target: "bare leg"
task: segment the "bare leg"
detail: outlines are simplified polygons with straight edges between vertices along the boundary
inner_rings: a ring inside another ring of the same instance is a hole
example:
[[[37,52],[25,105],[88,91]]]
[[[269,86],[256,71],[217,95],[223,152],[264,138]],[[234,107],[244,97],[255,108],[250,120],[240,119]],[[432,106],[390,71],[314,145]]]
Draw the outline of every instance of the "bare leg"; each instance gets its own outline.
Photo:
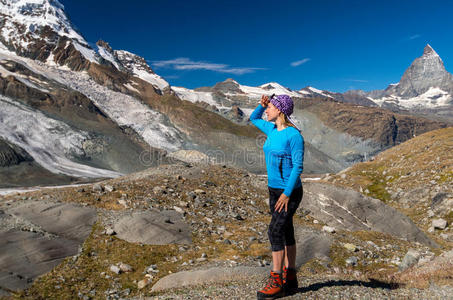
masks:
[[[296,251],[296,244],[289,246],[285,246],[285,265],[287,268],[291,268],[295,269]]]
[[[274,251],[272,252],[273,264],[273,271],[276,272],[280,273],[282,272],[283,264],[285,256],[285,250],[281,250],[279,251]]]

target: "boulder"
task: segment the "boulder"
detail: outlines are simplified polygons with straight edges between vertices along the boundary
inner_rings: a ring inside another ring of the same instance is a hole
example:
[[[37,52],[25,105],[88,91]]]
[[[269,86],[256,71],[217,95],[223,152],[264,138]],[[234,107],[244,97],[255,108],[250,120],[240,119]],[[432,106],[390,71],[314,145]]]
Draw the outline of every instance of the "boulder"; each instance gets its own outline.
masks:
[[[192,243],[190,226],[183,221],[181,214],[173,210],[165,210],[161,212],[149,210],[147,211],[135,211],[122,216],[114,226],[114,230],[117,234],[118,238],[134,243],[139,243],[153,245],[178,244],[188,244]]]
[[[417,250],[413,249],[409,249],[405,256],[404,257],[400,265],[399,266],[399,270],[401,271],[405,270],[410,267],[414,265],[419,261],[421,254]]]
[[[39,226],[43,230],[52,234],[82,243],[87,238],[91,231],[92,226],[95,222],[97,218],[96,211],[94,208],[84,207],[71,203],[46,202],[32,201],[28,201],[6,211],[10,214]]]
[[[32,282],[36,277],[49,271],[60,263],[65,257],[77,254],[79,243],[73,240],[69,240],[64,238],[50,239],[37,233],[21,231],[12,229],[6,232],[0,232],[0,239],[3,243],[0,243],[0,288],[4,288],[10,290],[21,290],[30,286]]]
[[[349,188],[343,188],[326,183],[312,182],[308,182],[304,184],[304,193],[301,205],[305,209],[309,211],[311,216],[330,226],[340,229],[352,231],[369,230],[387,233],[400,238],[422,243],[429,246],[439,246],[429,238],[406,216],[377,199],[365,196]]]
[[[304,264],[310,260],[314,258],[323,259],[329,259],[330,249],[331,243],[332,243],[331,239],[328,235],[321,232],[305,228],[300,227],[295,229],[296,249],[297,249],[296,256],[296,268],[298,269]]]
[[[432,221],[432,226],[435,228],[433,229],[438,229],[442,230],[446,228],[447,226],[447,221],[443,219],[439,218],[441,219],[436,219]]]
[[[79,247],[88,236],[97,217],[95,209],[67,203],[27,201],[22,201],[19,203],[15,203],[9,208],[0,214],[0,257],[0,289],[13,290],[21,290],[29,287],[36,277],[49,271],[56,266],[66,257],[75,255],[79,252]]]
[[[227,268],[215,267],[205,270],[187,271],[183,271],[168,275],[160,279],[152,288],[152,292],[160,291],[170,289],[180,288],[193,285],[227,282],[238,280],[250,280],[250,276],[258,276],[263,279],[269,272],[268,268],[264,267],[241,267]]]

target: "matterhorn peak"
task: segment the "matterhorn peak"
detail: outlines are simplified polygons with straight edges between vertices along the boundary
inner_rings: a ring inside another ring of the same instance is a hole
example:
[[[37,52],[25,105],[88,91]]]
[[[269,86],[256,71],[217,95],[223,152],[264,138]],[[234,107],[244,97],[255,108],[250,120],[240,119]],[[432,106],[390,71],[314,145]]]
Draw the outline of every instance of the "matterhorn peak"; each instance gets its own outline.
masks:
[[[423,55],[425,56],[429,55],[433,55],[438,56],[438,55],[432,47],[428,44],[427,44],[424,49]]]
[[[409,68],[404,73],[398,85],[389,86],[386,91],[387,93],[407,99],[417,97],[425,93],[435,87],[447,92],[453,92],[453,78],[451,74],[447,72],[440,57],[428,43],[424,49],[423,55],[415,59]]]

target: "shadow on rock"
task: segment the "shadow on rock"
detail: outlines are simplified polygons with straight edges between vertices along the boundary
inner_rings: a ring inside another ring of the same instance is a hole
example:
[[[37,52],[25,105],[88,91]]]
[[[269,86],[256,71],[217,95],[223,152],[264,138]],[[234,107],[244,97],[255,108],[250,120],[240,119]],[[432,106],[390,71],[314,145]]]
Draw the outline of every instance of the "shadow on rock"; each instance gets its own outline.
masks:
[[[360,286],[368,288],[372,288],[387,289],[391,290],[399,288],[399,285],[395,283],[387,283],[382,281],[376,280],[365,281],[355,280],[328,280],[330,281],[315,283],[310,285],[306,287],[300,287],[291,294],[293,295],[299,293],[314,292],[327,287],[339,287],[356,286]]]

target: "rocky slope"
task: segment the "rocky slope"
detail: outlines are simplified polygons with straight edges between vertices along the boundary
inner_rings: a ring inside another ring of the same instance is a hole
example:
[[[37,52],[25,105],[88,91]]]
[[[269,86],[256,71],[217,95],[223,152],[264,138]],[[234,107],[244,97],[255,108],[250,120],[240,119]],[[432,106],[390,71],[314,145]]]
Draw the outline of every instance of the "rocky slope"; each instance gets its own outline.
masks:
[[[370,162],[358,164],[343,172],[334,176],[328,176],[325,180],[348,186],[373,197],[378,198],[408,215],[415,223],[432,237],[439,241],[453,241],[450,224],[453,220],[453,142],[453,127],[428,132],[379,154]]]
[[[252,298],[263,283],[271,260],[266,231],[269,220],[267,199],[266,178],[244,170],[221,165],[192,162],[162,165],[139,172],[94,184],[56,189],[49,189],[5,196],[0,201],[3,214],[0,231],[15,229],[46,234],[47,230],[38,213],[25,209],[34,203],[53,203],[59,207],[64,203],[72,204],[67,213],[75,207],[87,207],[98,210],[98,219],[78,254],[68,258],[48,273],[36,279],[26,290],[15,292],[17,296],[26,298],[67,297],[109,298],[155,296],[163,299],[177,296],[187,299],[202,295],[220,298]],[[327,292],[343,297],[446,297],[450,291],[448,287],[423,290],[409,289],[404,286],[411,282],[399,272],[413,265],[422,267],[453,246],[452,242],[428,231],[426,227],[410,214],[413,222],[396,210],[369,195],[379,197],[370,186],[362,186],[365,197],[354,184],[355,191],[335,185],[349,177],[351,182],[356,182],[347,172],[323,181],[335,180],[335,184],[314,182],[304,177],[304,200],[295,217],[300,285],[299,294],[293,296],[319,297]],[[451,129],[444,129],[420,136],[414,140],[427,136],[432,137],[437,151],[450,147],[447,137]],[[441,181],[445,174],[430,175],[432,171],[449,172],[449,160],[445,168],[434,160],[434,164],[426,163],[425,176],[438,176]],[[438,283],[451,284],[448,273],[436,273]],[[390,149],[368,164],[383,162]],[[444,188],[443,181],[431,185],[433,191]],[[0,283],[4,293],[15,290]],[[404,156],[406,142],[398,147]],[[417,165],[405,164],[407,168],[418,170]],[[448,204],[448,196],[440,201],[440,205]],[[210,289],[198,284],[209,281]],[[415,157],[425,152],[408,152]],[[21,221],[9,222],[14,217]],[[395,203],[384,199],[390,206]],[[392,160],[393,165],[400,160]],[[411,258],[414,252],[417,259]]]

